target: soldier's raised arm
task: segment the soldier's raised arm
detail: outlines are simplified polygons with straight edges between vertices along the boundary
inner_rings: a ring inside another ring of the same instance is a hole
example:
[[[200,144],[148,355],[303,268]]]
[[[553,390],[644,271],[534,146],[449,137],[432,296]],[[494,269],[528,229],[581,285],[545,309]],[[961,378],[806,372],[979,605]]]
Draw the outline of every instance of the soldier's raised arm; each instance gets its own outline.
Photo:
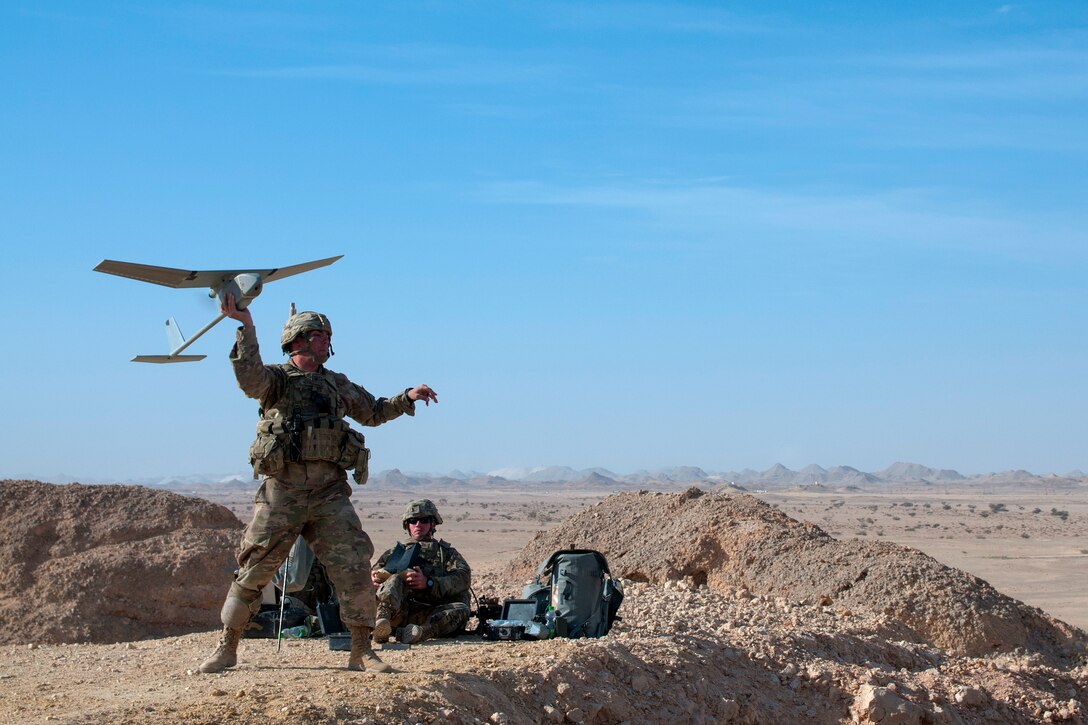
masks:
[[[241,327],[237,330],[235,343],[231,350],[229,357],[239,386],[248,397],[263,400],[273,386],[279,382],[279,378],[273,370],[264,365],[261,357],[252,315],[248,309],[237,309],[233,295],[227,295],[226,299],[221,305],[220,310],[224,315],[241,323]]]

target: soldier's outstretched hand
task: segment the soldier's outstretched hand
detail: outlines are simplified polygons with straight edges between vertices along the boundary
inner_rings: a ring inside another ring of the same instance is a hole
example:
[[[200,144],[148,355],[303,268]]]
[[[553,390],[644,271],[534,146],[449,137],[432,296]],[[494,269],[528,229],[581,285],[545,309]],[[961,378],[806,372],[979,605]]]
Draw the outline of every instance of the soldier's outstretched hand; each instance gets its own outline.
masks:
[[[431,402],[438,403],[438,398],[437,393],[426,384],[422,384],[409,390],[408,395],[409,399],[414,401],[423,400],[428,407]]]

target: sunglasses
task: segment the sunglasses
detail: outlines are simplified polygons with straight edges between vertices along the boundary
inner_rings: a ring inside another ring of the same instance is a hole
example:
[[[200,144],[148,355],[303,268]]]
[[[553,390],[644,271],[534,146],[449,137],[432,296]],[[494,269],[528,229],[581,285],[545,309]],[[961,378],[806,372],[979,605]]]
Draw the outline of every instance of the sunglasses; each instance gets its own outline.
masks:
[[[406,523],[409,524],[430,523],[433,525],[434,521],[433,517],[414,517],[406,520]]]

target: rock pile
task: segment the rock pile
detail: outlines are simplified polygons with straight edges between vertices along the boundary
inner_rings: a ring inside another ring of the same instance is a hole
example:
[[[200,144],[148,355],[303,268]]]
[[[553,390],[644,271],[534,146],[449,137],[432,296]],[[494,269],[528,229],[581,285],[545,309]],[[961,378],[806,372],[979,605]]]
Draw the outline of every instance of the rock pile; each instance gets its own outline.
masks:
[[[991,585],[961,570],[953,569],[916,550],[892,543],[834,539],[814,524],[799,522],[752,496],[732,493],[706,493],[694,487],[680,494],[642,492],[613,495],[547,531],[540,532],[511,563],[510,578],[513,583],[530,579],[540,561],[559,548],[590,548],[604,552],[615,576],[658,585],[683,580],[727,595],[740,592],[820,605],[838,612],[862,612],[881,615],[899,624],[897,638],[935,645],[952,654],[974,656],[1020,649],[1039,654],[1052,663],[1075,662],[1088,651],[1088,639],[1083,632],[996,591]]]
[[[235,564],[232,557],[242,524],[227,508],[201,500],[137,486],[60,484],[6,480],[0,486],[0,610],[0,640],[9,643],[122,642],[217,627],[218,613]]]

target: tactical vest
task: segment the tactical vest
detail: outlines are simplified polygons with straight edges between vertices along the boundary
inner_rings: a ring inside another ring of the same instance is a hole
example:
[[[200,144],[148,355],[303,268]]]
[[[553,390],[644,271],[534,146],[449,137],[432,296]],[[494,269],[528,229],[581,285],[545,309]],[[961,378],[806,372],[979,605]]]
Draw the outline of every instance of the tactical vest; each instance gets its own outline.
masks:
[[[344,419],[346,407],[338,391],[334,374],[324,368],[314,372],[306,372],[286,363],[280,366],[286,377],[280,399],[260,411],[261,419],[257,425],[257,437],[250,449],[250,458],[255,478],[260,474],[275,476],[290,462],[324,461],[333,463],[346,470],[355,469],[354,479],[361,485],[366,482],[369,456],[364,437],[350,427]]]

